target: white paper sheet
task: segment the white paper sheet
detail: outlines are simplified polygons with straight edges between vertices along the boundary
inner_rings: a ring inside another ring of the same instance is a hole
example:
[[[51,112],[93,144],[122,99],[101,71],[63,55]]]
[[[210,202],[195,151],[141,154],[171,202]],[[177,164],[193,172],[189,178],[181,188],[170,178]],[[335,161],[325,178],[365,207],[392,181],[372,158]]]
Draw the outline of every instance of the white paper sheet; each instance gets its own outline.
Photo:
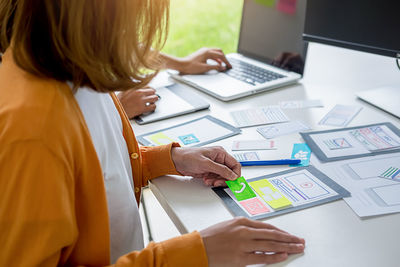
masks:
[[[279,102],[279,106],[283,109],[295,109],[308,108],[319,107],[323,107],[323,104],[321,100],[291,100],[289,101],[283,101]]]
[[[279,106],[270,106],[266,107],[263,107],[251,109],[242,110],[234,111],[230,113],[235,122],[237,127],[246,127],[265,124],[269,124],[282,122],[289,121],[288,117],[284,113]]]
[[[234,140],[232,144],[232,151],[249,150],[272,150],[277,149],[275,140]]]
[[[257,130],[264,138],[269,139],[288,134],[301,132],[302,131],[306,131],[311,129],[308,126],[303,123],[299,121],[293,121],[291,122],[275,124],[270,126],[266,126],[257,128]]]
[[[349,131],[350,134],[361,143],[366,148],[370,151],[376,151],[396,148],[400,146],[400,138],[391,131],[387,126],[383,125],[384,126],[375,126],[362,128]]]
[[[341,105],[337,105],[334,107],[323,117],[319,123],[321,125],[325,125],[343,127],[347,126],[350,121],[359,113],[362,108],[363,107],[355,106]]]
[[[399,148],[400,142],[400,138],[391,130],[385,125],[379,125],[377,126],[362,128],[355,130],[345,130],[347,129],[331,132],[327,132],[314,134],[310,134],[310,138],[315,142],[324,154],[328,157],[336,157],[366,154],[376,151]]]
[[[295,207],[314,202],[334,196],[339,194],[307,170],[299,170],[299,171],[273,177],[266,179],[283,195],[291,202],[291,206]],[[238,201],[229,188],[224,191],[242,208],[244,212],[250,216],[254,216],[254,214],[250,214],[242,204]],[[268,211],[264,213],[272,213],[276,211],[266,203],[263,197],[259,196],[256,191],[256,196],[262,203],[268,207]],[[252,186],[250,182],[250,186]]]
[[[385,206],[396,206],[400,205],[400,193],[399,195],[400,189],[400,184],[396,184],[398,185],[383,186],[379,187],[371,188],[371,191],[376,194],[377,197],[383,202]]]
[[[327,163],[322,163],[315,157],[310,158],[312,164],[338,183],[351,192],[352,196],[344,199],[357,215],[361,217],[365,217],[400,212],[400,184],[399,182],[381,178],[378,176],[386,169],[396,163],[400,163],[400,153],[389,154],[339,161]]]

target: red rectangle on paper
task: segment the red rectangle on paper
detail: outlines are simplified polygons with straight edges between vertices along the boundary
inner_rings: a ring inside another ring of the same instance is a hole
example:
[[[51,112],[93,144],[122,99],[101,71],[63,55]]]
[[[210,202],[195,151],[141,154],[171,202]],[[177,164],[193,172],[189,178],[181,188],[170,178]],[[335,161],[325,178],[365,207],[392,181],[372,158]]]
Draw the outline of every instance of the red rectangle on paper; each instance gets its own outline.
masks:
[[[265,213],[270,211],[265,204],[264,204],[257,198],[254,198],[250,199],[242,201],[239,202],[246,211],[252,215],[255,215]]]

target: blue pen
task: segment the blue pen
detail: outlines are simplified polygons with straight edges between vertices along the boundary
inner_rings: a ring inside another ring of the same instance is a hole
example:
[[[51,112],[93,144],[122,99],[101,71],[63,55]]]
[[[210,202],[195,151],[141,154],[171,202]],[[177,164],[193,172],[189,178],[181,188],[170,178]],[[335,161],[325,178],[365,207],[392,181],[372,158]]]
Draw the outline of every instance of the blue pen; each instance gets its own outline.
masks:
[[[239,163],[243,166],[255,166],[274,165],[284,165],[297,164],[301,163],[301,160],[299,159],[280,159],[278,160],[268,160],[250,161],[239,161]]]

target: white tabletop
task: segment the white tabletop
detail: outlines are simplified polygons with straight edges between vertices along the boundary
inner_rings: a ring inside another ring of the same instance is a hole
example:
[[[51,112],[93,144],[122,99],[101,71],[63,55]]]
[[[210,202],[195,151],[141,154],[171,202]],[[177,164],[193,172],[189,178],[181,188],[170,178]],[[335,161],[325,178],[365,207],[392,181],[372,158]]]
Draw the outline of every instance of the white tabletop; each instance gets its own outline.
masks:
[[[229,123],[233,123],[228,111],[270,105],[277,105],[279,101],[305,99],[322,99],[325,108],[320,108],[284,110],[291,120],[302,120],[315,130],[329,129],[329,127],[317,125],[322,117],[336,104],[349,104],[363,106],[362,110],[348,126],[354,126],[388,121],[400,128],[400,120],[356,98],[355,92],[387,85],[399,87],[399,104],[400,102],[400,71],[396,68],[395,59],[318,44],[310,44],[308,52],[304,79],[298,84],[228,102],[223,102],[197,91],[211,104],[210,109],[142,126],[132,123],[136,135],[164,128],[209,114]],[[272,266],[386,266],[400,266],[399,241],[400,214],[385,215],[361,220],[342,199],[334,202],[270,218],[265,221],[306,239],[306,249],[304,254],[292,256],[286,261]],[[200,180],[168,176],[152,180],[150,188],[182,234],[202,229],[233,217],[221,201],[209,187],[204,186]],[[298,134],[294,134],[276,138],[280,150],[271,152],[271,158],[290,158],[293,143],[303,142]],[[232,140],[247,139],[263,139],[256,131],[256,127],[244,128],[242,134],[211,144],[220,145],[230,152]],[[242,167],[242,173],[247,179],[287,169],[283,167],[264,167]]]

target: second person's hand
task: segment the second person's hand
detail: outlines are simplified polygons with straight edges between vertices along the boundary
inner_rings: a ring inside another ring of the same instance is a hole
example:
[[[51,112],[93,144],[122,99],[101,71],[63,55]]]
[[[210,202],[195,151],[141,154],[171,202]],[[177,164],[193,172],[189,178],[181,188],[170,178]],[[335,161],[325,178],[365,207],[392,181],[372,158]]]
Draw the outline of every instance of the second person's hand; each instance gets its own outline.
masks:
[[[181,59],[182,65],[182,69],[180,70],[181,74],[199,74],[204,73],[211,70],[224,71],[233,67],[230,64],[222,50],[217,48],[202,48],[197,51]],[[213,60],[218,64],[208,64],[207,60]]]
[[[304,239],[298,237],[290,234],[272,225],[261,222],[248,219],[241,217],[220,223],[200,231],[207,254],[209,266],[212,267],[216,266],[221,267],[225,266],[234,267],[242,267],[252,264],[270,264],[284,261],[291,254],[302,253],[305,247],[305,243]]]
[[[165,68],[173,69],[178,71],[182,74],[201,74],[211,70],[224,71],[228,69],[232,68],[224,53],[221,49],[217,48],[202,48],[197,51],[185,57],[181,58],[176,57],[162,53],[160,53],[161,59],[163,62]],[[217,64],[210,64],[206,61],[213,60]]]
[[[118,97],[123,107],[129,118],[132,118],[145,113],[154,111],[156,108],[156,101],[160,98],[156,94],[156,90],[152,88],[147,86],[147,87],[141,89],[131,90],[124,91],[118,94]]]

